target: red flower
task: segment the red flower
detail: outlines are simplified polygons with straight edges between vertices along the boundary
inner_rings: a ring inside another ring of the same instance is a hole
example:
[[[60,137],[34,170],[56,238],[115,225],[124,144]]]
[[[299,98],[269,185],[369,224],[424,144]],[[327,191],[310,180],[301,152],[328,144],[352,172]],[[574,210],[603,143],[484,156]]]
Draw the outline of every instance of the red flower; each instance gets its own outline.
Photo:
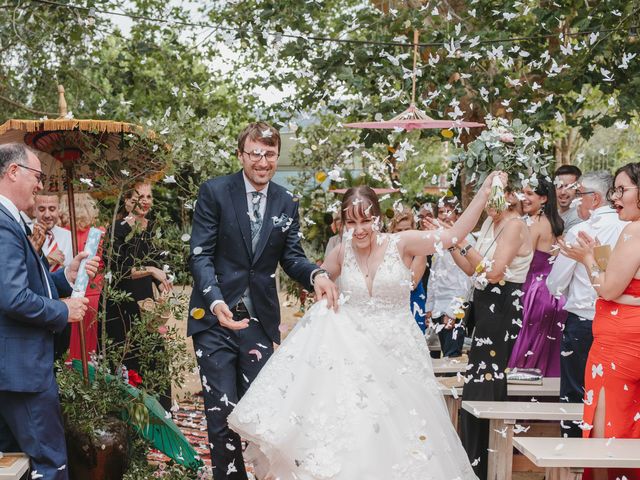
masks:
[[[142,378],[138,373],[137,371],[131,369],[129,370],[128,371],[128,382],[131,386],[136,387],[142,383]]]

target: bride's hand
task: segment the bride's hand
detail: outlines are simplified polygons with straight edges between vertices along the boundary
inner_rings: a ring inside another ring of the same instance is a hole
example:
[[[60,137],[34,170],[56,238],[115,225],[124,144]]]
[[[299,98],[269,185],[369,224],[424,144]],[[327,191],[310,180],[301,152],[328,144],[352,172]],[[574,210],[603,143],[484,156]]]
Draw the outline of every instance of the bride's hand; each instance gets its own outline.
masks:
[[[314,288],[317,300],[326,299],[327,301],[327,308],[332,309],[337,312],[338,310],[338,302],[339,294],[338,289],[334,282],[326,274],[322,274],[317,276],[314,282]]]
[[[508,182],[508,176],[505,172],[501,171],[492,171],[487,177],[483,183],[479,191],[485,194],[489,197],[491,193],[492,185],[494,178],[498,177],[503,187],[506,187]]]

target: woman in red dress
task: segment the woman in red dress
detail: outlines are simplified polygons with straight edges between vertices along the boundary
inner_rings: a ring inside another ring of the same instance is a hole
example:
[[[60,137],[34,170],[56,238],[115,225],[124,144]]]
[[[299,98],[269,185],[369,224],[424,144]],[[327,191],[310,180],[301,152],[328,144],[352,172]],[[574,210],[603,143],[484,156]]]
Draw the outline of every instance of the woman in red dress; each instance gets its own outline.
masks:
[[[562,243],[562,250],[564,254],[582,263],[591,274],[591,282],[599,297],[596,303],[596,312],[592,327],[594,340],[589,355],[585,372],[584,424],[583,437],[626,438],[640,438],[640,247],[640,163],[631,163],[619,168],[615,175],[613,188],[609,191],[608,198],[616,210],[621,220],[630,222],[623,231],[611,254],[604,272],[598,265],[594,251],[595,241],[582,231],[575,244],[569,245]],[[640,480],[640,469],[609,469],[609,471],[593,471],[593,479],[612,479],[625,477],[629,480]]]
[[[98,329],[97,314],[104,276],[100,273],[90,282],[85,295],[89,300],[88,308],[83,321],[85,328],[85,343],[88,359],[97,349],[97,337]],[[99,211],[93,198],[88,193],[77,193],[74,198],[76,217],[78,252],[83,250],[91,227],[95,225],[98,219]],[[79,323],[73,323],[71,333],[68,360],[81,358]],[[61,203],[61,223],[65,228],[69,228],[68,203],[65,195]],[[103,271],[103,265],[101,260],[99,272]]]

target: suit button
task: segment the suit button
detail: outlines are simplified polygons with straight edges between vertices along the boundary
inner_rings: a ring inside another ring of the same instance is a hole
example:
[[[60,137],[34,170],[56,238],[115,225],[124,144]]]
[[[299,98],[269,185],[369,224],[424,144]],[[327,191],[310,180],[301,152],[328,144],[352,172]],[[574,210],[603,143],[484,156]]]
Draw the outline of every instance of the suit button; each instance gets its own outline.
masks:
[[[255,272],[254,270],[250,270],[249,272],[250,276],[252,276],[256,273]]]

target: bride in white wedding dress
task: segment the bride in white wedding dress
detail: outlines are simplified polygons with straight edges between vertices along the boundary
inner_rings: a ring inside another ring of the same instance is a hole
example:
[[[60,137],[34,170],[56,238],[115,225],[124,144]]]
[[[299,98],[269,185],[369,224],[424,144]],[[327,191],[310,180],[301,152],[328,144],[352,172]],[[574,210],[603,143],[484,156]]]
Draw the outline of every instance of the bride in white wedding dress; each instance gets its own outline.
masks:
[[[381,215],[376,195],[369,187],[354,187],[345,194],[342,206],[346,233],[341,244],[332,251],[323,265],[333,280],[338,279],[341,296],[339,311],[327,309],[325,300],[316,303],[299,322],[269,360],[228,418],[230,427],[250,442],[245,455],[253,463],[259,478],[281,480],[435,480],[476,479],[465,452],[451,423],[434,375],[426,342],[409,309],[411,274],[408,266],[414,256],[425,255],[454,244],[456,238],[464,238],[474,227],[487,201],[493,176],[499,175],[506,184],[506,174],[492,173],[465,212],[451,229],[439,232],[407,231],[392,235],[379,233],[376,225]]]

